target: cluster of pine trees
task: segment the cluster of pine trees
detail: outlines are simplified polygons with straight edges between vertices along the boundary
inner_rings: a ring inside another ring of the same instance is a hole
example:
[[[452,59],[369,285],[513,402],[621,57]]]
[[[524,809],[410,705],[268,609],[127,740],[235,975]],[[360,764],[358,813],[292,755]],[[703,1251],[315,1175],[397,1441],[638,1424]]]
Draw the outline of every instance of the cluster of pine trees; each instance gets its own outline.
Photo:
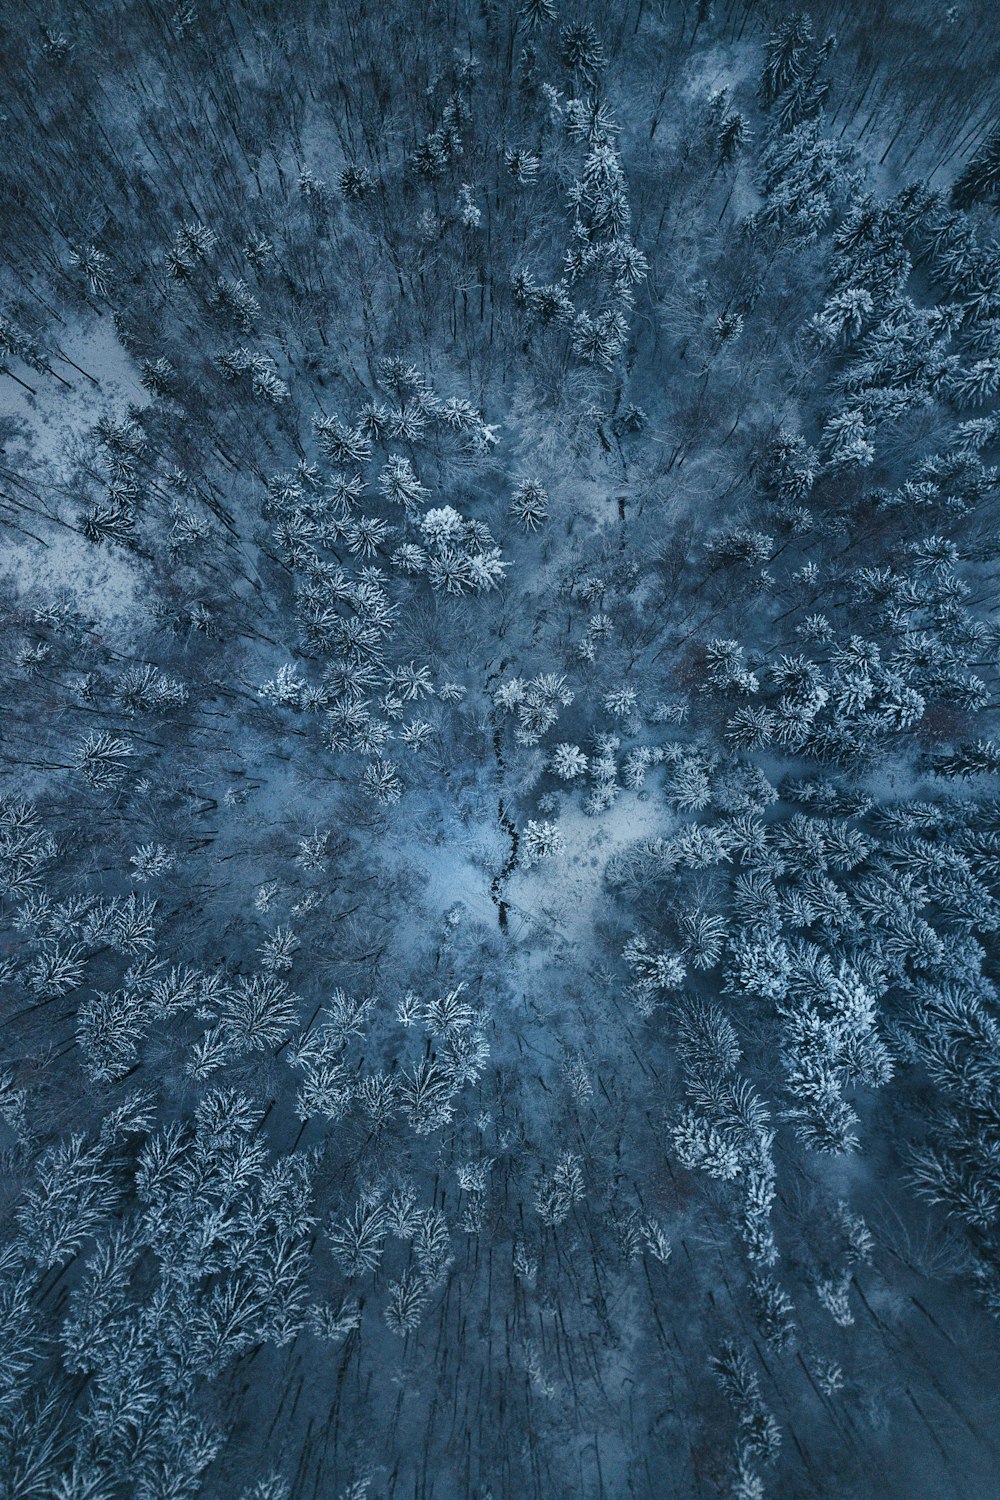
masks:
[[[448,1500],[989,1494],[998,1466],[991,1372],[1000,1314],[1000,622],[996,616],[1000,474],[1000,27],[988,3],[817,0],[809,16],[763,0],[312,3],[99,0],[7,15],[0,293],[0,1015],[0,1500]]]

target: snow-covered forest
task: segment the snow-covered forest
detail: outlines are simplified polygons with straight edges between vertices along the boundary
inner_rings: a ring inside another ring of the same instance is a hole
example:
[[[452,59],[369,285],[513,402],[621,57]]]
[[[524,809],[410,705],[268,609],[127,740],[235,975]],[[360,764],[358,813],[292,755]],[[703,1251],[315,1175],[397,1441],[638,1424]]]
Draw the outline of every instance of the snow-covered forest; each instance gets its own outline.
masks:
[[[1000,1495],[1000,17],[994,0],[814,0],[808,14],[769,0],[8,0],[3,6],[0,325],[0,1500],[989,1500]]]

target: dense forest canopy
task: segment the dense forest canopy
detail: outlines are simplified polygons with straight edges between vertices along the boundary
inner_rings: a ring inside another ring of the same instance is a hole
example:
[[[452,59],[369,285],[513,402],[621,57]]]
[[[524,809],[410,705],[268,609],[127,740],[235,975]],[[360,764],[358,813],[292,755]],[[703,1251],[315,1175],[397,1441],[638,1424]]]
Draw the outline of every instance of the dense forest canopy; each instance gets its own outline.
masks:
[[[815,0],[807,14],[764,0],[61,0],[45,4],[3,5],[0,329],[0,1500],[682,1500],[686,1497],[977,1500],[1000,1494],[1000,168],[1000,14],[989,0]]]

